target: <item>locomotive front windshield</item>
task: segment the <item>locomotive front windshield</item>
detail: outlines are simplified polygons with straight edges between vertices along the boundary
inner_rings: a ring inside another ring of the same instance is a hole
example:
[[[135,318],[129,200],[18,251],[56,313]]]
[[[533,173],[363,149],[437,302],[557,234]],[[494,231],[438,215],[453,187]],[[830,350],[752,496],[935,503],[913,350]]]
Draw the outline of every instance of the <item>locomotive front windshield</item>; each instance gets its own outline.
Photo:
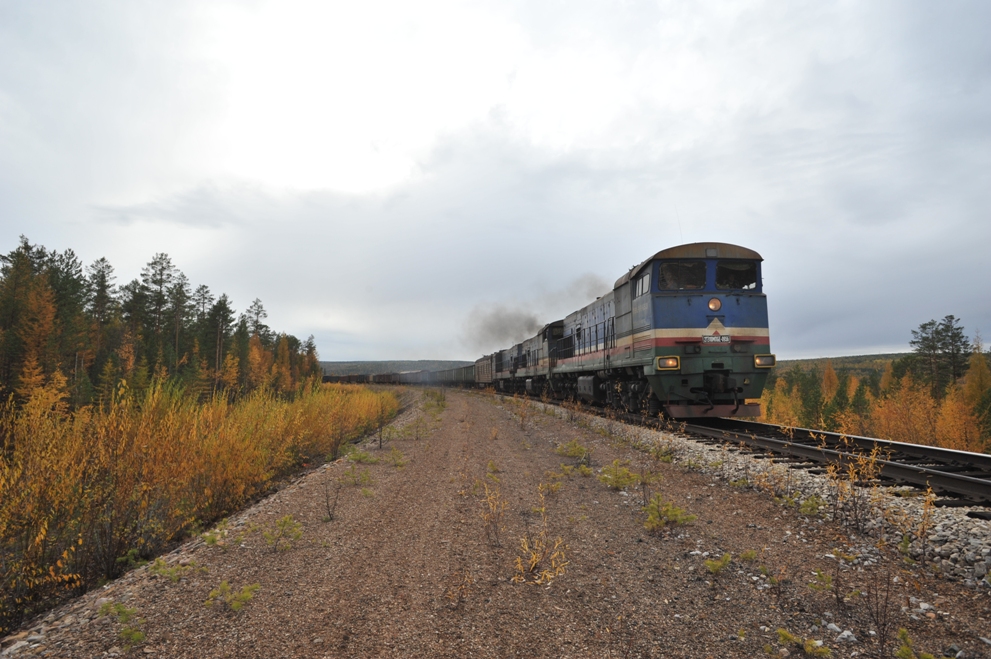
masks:
[[[659,270],[659,289],[663,291],[678,290],[697,290],[705,288],[706,282],[706,263],[702,261],[685,261],[683,262],[661,262]]]
[[[757,286],[757,264],[753,261],[718,261],[716,265],[716,289],[755,290]]]

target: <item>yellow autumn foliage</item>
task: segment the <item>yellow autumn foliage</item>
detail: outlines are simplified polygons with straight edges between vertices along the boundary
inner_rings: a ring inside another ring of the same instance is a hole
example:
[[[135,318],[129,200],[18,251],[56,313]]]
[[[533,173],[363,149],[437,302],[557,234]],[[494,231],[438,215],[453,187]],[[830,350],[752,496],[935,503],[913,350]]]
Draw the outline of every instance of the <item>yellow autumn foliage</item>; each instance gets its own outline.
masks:
[[[155,380],[140,399],[120,387],[106,405],[87,406],[73,411],[65,404],[66,381],[57,370],[50,381],[31,392],[19,409],[9,402],[0,413],[0,636],[23,617],[48,606],[71,589],[116,576],[122,569],[119,559],[131,550],[148,557],[202,523],[229,513],[304,462],[336,453],[340,443],[369,432],[381,418],[391,418],[399,407],[394,395],[357,386],[308,384],[290,396],[262,388],[233,403],[223,395],[204,402]]]

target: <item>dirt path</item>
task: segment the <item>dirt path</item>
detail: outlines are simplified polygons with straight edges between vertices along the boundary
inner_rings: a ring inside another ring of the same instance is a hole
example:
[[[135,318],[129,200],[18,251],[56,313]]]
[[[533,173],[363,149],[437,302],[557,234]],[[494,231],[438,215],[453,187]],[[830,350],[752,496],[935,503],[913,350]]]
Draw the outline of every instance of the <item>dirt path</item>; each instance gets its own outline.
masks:
[[[197,539],[165,557],[178,581],[145,567],[58,610],[3,646],[11,656],[97,657],[109,654],[177,657],[754,657],[780,653],[779,628],[826,644],[835,656],[870,656],[879,649],[870,631],[881,631],[860,597],[839,603],[830,590],[809,589],[816,569],[837,577],[846,592],[879,584],[884,570],[855,563],[840,569],[828,554],[855,544],[841,528],[676,464],[652,463],[662,478],[653,489],[698,519],[655,536],[645,531],[639,491],[615,492],[593,476],[563,475],[561,465],[577,463],[554,452],[556,446],[574,440],[592,449],[595,472],[618,458],[647,463],[648,457],[590,428],[529,409],[529,420],[521,425],[517,402],[485,395],[446,392],[446,407],[433,418],[419,407],[406,415],[406,434],[366,448],[380,462],[354,465],[353,474],[367,471],[372,483],[341,486],[334,519],[328,522],[326,501],[351,465],[346,459],[314,471],[232,520],[216,546]],[[904,569],[894,562],[889,635],[906,626],[918,648],[938,655],[952,645],[966,657],[991,656],[989,595]],[[547,539],[561,538],[567,547],[565,572],[548,585],[513,583],[521,535],[541,529],[539,484],[561,483],[545,500]],[[500,547],[488,543],[482,518],[484,484],[506,501]],[[204,600],[224,580],[235,590],[258,583],[252,599],[237,613],[223,604],[205,608]],[[302,525],[302,537],[288,550],[275,552],[262,535],[286,515]],[[134,609],[139,622],[96,612],[107,603]],[[731,552],[732,562],[715,576],[703,561]],[[431,426],[418,441],[410,437],[414,413]],[[146,635],[130,649],[119,633],[127,626]],[[394,447],[407,462],[400,470],[389,459]],[[857,642],[836,641],[842,630],[850,630]],[[751,561],[740,558],[749,549],[756,554]],[[804,654],[792,644],[791,655]]]

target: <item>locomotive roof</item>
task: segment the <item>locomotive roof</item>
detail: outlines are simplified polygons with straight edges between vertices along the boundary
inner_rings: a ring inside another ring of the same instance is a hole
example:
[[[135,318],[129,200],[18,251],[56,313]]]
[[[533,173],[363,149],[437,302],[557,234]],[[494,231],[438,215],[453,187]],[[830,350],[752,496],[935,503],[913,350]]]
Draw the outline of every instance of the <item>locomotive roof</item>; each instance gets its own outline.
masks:
[[[762,257],[756,252],[747,248],[731,244],[714,242],[703,242],[677,246],[662,250],[633,268],[615,282],[614,288],[617,288],[638,275],[647,264],[656,259],[696,259],[715,258],[746,259],[762,261]]]

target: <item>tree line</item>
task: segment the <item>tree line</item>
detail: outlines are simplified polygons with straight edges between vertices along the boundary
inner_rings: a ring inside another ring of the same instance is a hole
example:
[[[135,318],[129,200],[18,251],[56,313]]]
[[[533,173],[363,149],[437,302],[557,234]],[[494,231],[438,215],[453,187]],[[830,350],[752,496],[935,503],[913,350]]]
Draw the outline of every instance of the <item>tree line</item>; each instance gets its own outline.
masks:
[[[33,390],[55,379],[64,380],[67,400],[74,408],[94,403],[106,405],[113,396],[125,391],[139,397],[154,380],[172,382],[202,401],[219,393],[232,396],[267,386],[278,392],[292,392],[303,380],[321,374],[313,336],[303,341],[289,334],[275,332],[264,322],[268,315],[258,298],[238,316],[227,294],[216,295],[205,285],[194,286],[165,253],[157,253],[141,271],[140,277],[118,287],[113,266],[103,257],[85,267],[70,248],[61,252],[32,244],[23,235],[16,249],[0,256],[0,396],[22,404]]]
[[[882,370],[874,370],[860,376],[842,368],[837,371],[828,360],[823,370],[816,366],[806,369],[797,366],[772,375],[762,397],[763,418],[769,422],[867,436],[981,452],[991,452],[991,373],[980,335],[969,340],[959,319],[951,314],[939,321],[931,320],[912,330],[911,353],[888,362]]]

